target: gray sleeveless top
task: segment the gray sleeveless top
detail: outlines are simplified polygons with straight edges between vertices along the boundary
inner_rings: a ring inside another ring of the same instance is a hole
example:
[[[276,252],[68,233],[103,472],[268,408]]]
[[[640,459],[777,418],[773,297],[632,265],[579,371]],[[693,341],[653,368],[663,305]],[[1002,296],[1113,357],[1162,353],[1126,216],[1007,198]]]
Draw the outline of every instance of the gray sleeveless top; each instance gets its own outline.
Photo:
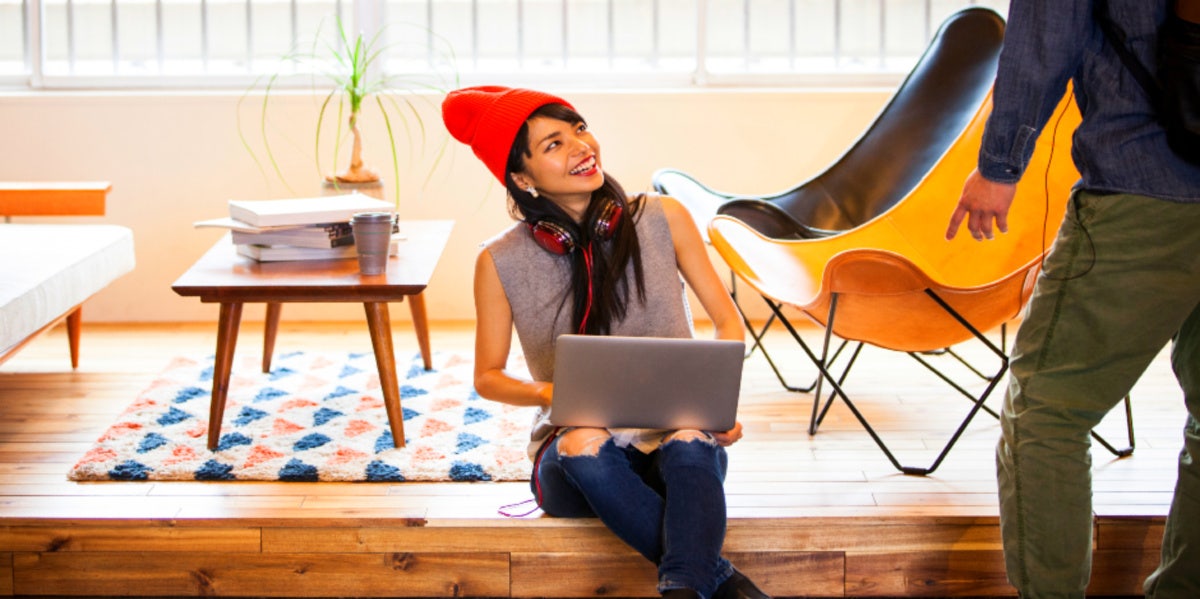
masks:
[[[491,255],[510,306],[518,339],[533,380],[553,381],[555,341],[560,334],[571,333],[570,257],[551,254],[536,244],[525,223],[517,223],[506,231],[485,243],[484,247]],[[645,286],[645,303],[640,302],[636,293],[632,264],[627,269],[627,279],[630,283],[630,297],[624,319],[612,325],[611,334],[622,336],[693,337],[692,321],[668,223],[658,195],[646,195],[635,223],[641,254]],[[551,430],[548,420],[548,411],[543,410],[537,416],[531,439],[531,457]]]

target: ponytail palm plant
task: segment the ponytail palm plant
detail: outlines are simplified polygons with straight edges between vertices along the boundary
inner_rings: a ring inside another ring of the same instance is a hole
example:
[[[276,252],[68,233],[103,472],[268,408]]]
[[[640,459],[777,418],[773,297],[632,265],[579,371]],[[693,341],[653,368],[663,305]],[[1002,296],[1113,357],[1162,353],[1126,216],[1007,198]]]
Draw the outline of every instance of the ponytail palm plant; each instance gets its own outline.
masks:
[[[342,96],[349,105],[348,127],[353,140],[349,167],[341,173],[327,176],[327,180],[350,183],[374,182],[379,180],[378,173],[364,164],[362,158],[362,136],[358,123],[364,99],[374,95],[385,124],[389,141],[394,149],[394,136],[391,122],[382,100],[386,78],[373,80],[368,77],[368,70],[378,55],[371,45],[366,44],[361,33],[349,44],[344,31],[339,22],[339,31],[343,51],[332,50],[340,69],[331,75],[338,86],[325,96],[321,106],[317,127],[316,144],[319,168],[321,122],[333,98]],[[342,122],[344,102],[338,102],[338,123]],[[393,150],[393,173],[398,176],[398,161]],[[337,155],[335,151],[334,160],[336,165]]]
[[[379,111],[390,151],[392,182],[395,205],[399,207],[400,187],[400,158],[396,143],[397,126],[403,126],[408,135],[409,147],[424,146],[427,141],[427,131],[416,102],[422,98],[417,92],[446,92],[438,79],[446,76],[435,69],[411,75],[385,73],[379,65],[390,46],[381,45],[382,29],[368,40],[361,32],[351,39],[339,18],[333,41],[318,36],[310,52],[288,54],[283,63],[293,65],[291,70],[311,74],[314,89],[322,88],[316,81],[323,77],[331,86],[322,94],[318,109],[313,145],[316,170],[331,185],[381,182],[380,172],[368,165],[363,155],[362,115],[373,108]],[[279,164],[269,136],[268,117],[272,92],[278,89],[282,72],[276,72],[265,79],[259,117],[259,132],[262,148],[276,176],[291,190]],[[244,134],[239,111],[239,133],[243,143],[265,175],[266,170]],[[348,164],[339,170],[347,141],[350,147]],[[444,59],[428,64],[453,65],[452,56],[448,51]],[[333,128],[333,142],[326,139],[329,128]],[[258,87],[257,83],[243,96],[243,100]],[[332,166],[328,168],[323,157],[331,158]],[[442,152],[447,140],[442,141]]]

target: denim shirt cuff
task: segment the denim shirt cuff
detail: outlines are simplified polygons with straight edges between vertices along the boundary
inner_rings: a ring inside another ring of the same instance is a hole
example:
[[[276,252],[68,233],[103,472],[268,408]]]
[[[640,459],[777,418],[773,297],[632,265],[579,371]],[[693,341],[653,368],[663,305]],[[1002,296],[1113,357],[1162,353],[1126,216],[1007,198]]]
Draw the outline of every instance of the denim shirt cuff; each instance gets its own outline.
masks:
[[[1016,183],[1021,179],[1022,173],[1022,169],[1018,166],[994,160],[984,156],[981,156],[979,161],[978,168],[981,175],[986,179],[993,182],[1002,183]]]
[[[1036,128],[1026,125],[1014,126],[1011,134],[1005,134],[1006,128],[1000,115],[993,113],[985,130],[978,158],[978,170],[984,178],[997,183],[1015,183],[1020,180],[1033,151],[1033,147],[1038,137],[1038,132]]]

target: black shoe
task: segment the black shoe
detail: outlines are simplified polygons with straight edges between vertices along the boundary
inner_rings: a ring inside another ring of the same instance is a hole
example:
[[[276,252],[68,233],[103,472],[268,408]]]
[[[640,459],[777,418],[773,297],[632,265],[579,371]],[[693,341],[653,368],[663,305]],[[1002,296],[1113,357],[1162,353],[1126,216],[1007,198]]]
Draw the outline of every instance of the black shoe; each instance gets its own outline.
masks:
[[[662,593],[661,597],[664,599],[702,599],[701,595],[696,590],[685,588],[681,588],[679,589],[671,589]]]
[[[735,569],[732,575],[715,590],[712,599],[772,599],[765,593],[760,589],[747,577],[739,571]]]

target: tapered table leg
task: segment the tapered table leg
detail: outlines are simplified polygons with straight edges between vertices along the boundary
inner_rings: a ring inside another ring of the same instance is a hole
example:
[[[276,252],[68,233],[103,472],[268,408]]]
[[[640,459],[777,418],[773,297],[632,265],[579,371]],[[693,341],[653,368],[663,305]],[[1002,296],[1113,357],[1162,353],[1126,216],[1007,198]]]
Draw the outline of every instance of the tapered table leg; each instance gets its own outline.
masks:
[[[403,415],[400,403],[400,397],[391,331],[388,304],[384,302],[368,302],[364,304],[371,339],[379,374],[386,411],[394,441],[394,446],[400,448],[405,446],[405,438],[403,428]]]
[[[264,326],[263,351],[262,362],[262,373],[269,373],[271,369],[271,364],[273,357],[273,353],[278,325],[280,318],[282,304],[277,302],[270,302],[266,304],[266,310]]]
[[[426,314],[425,302],[423,292],[407,297],[409,304],[413,324],[421,353],[425,370],[432,370],[431,353],[429,335]]]
[[[218,445],[229,384],[231,371],[243,304],[239,303],[222,303],[220,307],[216,353],[214,367],[208,431],[208,450],[215,450]]]
[[[81,316],[82,306],[76,308],[67,316],[66,321],[70,354],[72,369],[77,369],[79,361],[79,348],[81,329]]]

